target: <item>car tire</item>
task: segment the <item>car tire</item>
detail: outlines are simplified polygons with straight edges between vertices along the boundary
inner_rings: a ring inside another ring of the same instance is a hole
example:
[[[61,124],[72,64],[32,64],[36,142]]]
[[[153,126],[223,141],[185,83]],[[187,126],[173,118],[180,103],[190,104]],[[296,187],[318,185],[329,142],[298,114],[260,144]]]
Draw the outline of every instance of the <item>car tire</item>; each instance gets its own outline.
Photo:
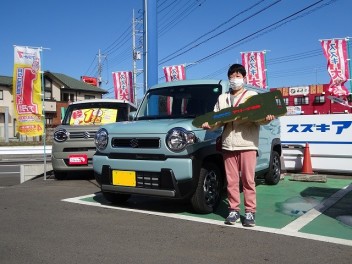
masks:
[[[54,171],[55,178],[58,180],[62,180],[66,179],[67,175],[67,172],[61,171]]]
[[[126,194],[113,193],[107,192],[102,192],[104,198],[109,202],[113,204],[120,204],[126,202],[131,196],[132,195]]]
[[[269,171],[265,176],[265,183],[269,185],[275,185],[279,183],[281,176],[281,165],[280,156],[277,151],[273,151],[272,153]]]
[[[196,213],[212,213],[217,207],[221,199],[222,190],[223,186],[223,179],[220,170],[216,164],[212,163],[204,164],[201,168],[197,187],[195,192],[191,198],[191,203],[193,208]]]

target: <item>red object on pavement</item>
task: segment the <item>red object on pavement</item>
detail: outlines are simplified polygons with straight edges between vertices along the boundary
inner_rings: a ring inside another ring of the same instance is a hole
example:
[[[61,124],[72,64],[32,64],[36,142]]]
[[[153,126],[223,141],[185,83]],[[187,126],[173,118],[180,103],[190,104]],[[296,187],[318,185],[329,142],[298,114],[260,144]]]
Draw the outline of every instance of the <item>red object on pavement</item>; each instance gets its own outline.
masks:
[[[311,159],[309,145],[307,142],[304,151],[303,164],[301,173],[308,174],[313,174]]]

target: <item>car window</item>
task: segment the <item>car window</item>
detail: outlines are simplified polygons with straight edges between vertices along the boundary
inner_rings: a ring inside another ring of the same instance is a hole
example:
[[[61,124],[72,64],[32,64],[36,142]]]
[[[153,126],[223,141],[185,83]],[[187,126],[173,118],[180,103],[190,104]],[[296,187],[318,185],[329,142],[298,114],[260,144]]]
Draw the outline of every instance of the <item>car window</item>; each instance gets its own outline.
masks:
[[[128,120],[128,105],[124,103],[95,102],[88,103],[82,103],[69,105],[65,113],[65,115],[62,121],[63,125],[79,126],[90,125],[95,125],[99,126],[105,124]]]
[[[118,109],[100,108],[85,108],[83,109],[78,109],[74,110],[71,112],[71,116],[69,118],[69,124],[72,125],[101,125],[116,122],[118,113]]]
[[[146,97],[145,97],[137,115],[137,120],[150,119],[175,118],[181,118],[194,117],[213,111],[214,106],[218,97],[222,91],[220,85],[187,85],[183,86],[179,86],[163,88],[163,89],[150,90]]]

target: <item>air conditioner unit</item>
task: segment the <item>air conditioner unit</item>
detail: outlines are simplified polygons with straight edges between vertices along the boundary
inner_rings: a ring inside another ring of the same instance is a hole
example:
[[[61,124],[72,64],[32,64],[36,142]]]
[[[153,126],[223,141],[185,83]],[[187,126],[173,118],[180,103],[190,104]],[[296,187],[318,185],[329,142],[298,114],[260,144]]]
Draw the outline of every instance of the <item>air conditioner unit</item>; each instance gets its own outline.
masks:
[[[317,114],[319,112],[316,110],[314,110],[314,114]]]
[[[344,113],[348,113],[350,112],[346,109],[345,111],[344,109]]]
[[[325,92],[320,93],[323,95],[325,95]]]

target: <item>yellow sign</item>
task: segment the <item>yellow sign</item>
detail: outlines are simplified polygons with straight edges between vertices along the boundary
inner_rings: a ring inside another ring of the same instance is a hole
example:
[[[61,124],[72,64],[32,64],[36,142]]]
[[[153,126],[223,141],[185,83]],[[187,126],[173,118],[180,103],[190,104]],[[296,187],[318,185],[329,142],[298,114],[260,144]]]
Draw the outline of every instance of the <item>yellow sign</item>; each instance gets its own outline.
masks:
[[[41,83],[40,64],[40,53],[38,49],[16,46],[14,54],[14,65],[13,84],[14,106],[17,122],[17,131],[21,134],[29,136],[38,136],[43,134],[44,128],[42,117]]]
[[[87,109],[78,109],[73,111],[70,118],[70,125],[101,125],[115,122],[117,121],[116,117],[117,117],[118,110],[116,109],[94,108],[89,108]]]

